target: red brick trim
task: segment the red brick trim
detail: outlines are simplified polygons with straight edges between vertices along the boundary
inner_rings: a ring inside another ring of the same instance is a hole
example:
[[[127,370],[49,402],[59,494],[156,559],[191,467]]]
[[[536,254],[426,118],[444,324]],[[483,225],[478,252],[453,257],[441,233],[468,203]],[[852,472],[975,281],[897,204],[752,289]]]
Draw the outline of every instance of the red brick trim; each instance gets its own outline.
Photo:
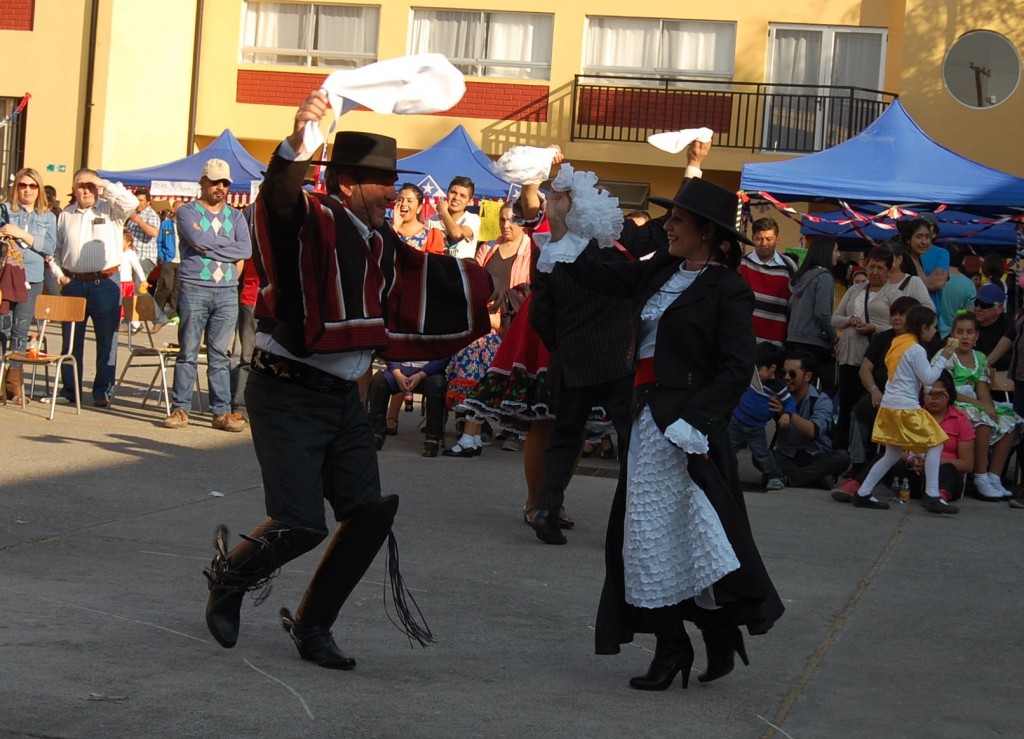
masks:
[[[448,117],[547,122],[549,87],[542,85],[529,85],[509,83],[467,82],[467,91],[464,97],[454,108],[435,115]],[[241,103],[295,107],[301,103],[310,90],[315,88],[323,78],[323,73],[286,72],[239,69],[237,73],[236,90],[236,101]]]
[[[635,88],[589,87],[580,90],[577,117],[577,123],[584,125],[598,125],[627,128],[647,128],[673,130],[706,125],[717,132],[727,133],[731,127],[732,100],[731,96],[677,90],[648,90]]]
[[[0,13],[0,30],[27,31],[33,31],[34,27],[35,0],[6,0],[3,4],[3,9]]]

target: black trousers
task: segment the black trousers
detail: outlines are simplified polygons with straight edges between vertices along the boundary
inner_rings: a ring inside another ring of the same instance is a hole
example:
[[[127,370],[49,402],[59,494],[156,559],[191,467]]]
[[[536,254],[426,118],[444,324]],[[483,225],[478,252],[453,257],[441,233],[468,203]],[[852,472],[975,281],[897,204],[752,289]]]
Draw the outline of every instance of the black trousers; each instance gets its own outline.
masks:
[[[423,394],[426,405],[425,439],[435,441],[440,440],[443,436],[446,384],[445,375],[432,375],[423,379],[415,388],[414,394]],[[379,371],[371,378],[368,395],[369,413],[371,428],[374,434],[383,437],[386,429],[386,418],[388,405],[393,392],[384,373]]]
[[[839,407],[838,420],[833,429],[833,443],[835,448],[849,448],[849,437],[850,419],[855,405],[866,392],[860,380],[859,374],[860,364],[856,365],[840,365],[838,369],[838,379]]]
[[[564,504],[564,492],[571,479],[576,461],[581,450],[585,425],[593,407],[602,406],[614,425],[620,446],[628,433],[629,406],[632,393],[632,376],[627,376],[603,384],[583,387],[567,387],[561,384],[555,389],[554,398],[556,421],[554,432],[545,453],[544,483],[538,495],[538,509],[556,511]]]
[[[795,487],[814,487],[822,485],[826,476],[838,476],[849,467],[849,453],[839,448],[829,452],[823,452],[813,455],[801,450],[794,457],[790,457],[773,450],[773,455],[785,478],[788,486]]]
[[[354,381],[333,392],[321,392],[294,382],[259,373],[253,370],[248,379],[245,396],[255,453],[261,468],[267,515],[288,527],[327,534],[324,500],[332,507],[335,520],[341,521],[358,508],[381,499],[381,491],[377,455],[366,412]]]

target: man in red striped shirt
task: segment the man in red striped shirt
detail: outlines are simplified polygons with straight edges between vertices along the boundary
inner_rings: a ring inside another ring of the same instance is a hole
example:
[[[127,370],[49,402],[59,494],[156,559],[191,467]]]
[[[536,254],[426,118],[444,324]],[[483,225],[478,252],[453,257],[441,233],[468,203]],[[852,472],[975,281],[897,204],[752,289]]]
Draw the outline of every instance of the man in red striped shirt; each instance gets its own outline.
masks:
[[[756,220],[752,225],[754,249],[743,257],[738,271],[755,295],[755,308],[753,316],[753,329],[758,342],[768,341],[783,344],[786,339],[789,304],[791,294],[790,281],[798,268],[792,259],[777,252],[779,229],[777,224],[772,218],[767,217]]]

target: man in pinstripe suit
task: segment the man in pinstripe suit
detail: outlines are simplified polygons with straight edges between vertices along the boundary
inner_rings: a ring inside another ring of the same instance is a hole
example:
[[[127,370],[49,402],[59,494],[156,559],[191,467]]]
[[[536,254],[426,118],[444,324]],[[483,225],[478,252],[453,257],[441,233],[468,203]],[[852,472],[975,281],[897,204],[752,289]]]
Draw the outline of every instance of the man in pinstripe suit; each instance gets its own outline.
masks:
[[[571,479],[574,467],[582,446],[584,426],[593,406],[602,406],[613,423],[620,442],[627,430],[633,371],[633,348],[631,303],[629,299],[609,297],[583,288],[557,265],[549,275],[535,270],[529,320],[551,353],[548,376],[554,398],[556,426],[545,454],[544,483],[538,495],[537,511],[553,512],[533,526],[539,540],[551,544],[565,544],[566,540],[559,527],[558,512],[564,503],[564,491]],[[600,249],[593,240],[582,258],[617,261],[633,260],[633,256],[616,248]]]

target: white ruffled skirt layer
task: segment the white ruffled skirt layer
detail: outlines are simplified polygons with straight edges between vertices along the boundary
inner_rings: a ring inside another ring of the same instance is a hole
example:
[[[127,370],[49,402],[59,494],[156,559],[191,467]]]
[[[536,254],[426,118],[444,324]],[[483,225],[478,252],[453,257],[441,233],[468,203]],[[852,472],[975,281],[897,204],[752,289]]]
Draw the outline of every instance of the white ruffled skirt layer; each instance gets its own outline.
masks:
[[[656,425],[648,408],[644,407],[633,424],[627,463],[627,493],[623,549],[626,602],[636,607],[653,608],[673,605],[694,597],[703,607],[714,607],[711,586],[740,565],[717,514],[704,493],[689,476],[686,452],[669,442]]]

